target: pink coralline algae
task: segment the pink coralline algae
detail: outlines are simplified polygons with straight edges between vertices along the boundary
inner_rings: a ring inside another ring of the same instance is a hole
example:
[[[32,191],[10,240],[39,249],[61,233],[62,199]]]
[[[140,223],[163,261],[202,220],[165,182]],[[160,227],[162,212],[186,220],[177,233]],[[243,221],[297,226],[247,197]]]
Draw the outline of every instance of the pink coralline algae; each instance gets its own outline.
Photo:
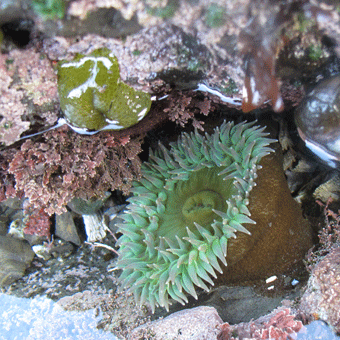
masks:
[[[338,333],[340,333],[340,247],[334,249],[317,264],[312,271],[311,276],[308,282],[307,289],[302,298],[300,306],[301,310],[317,319],[325,320]]]
[[[325,205],[319,201],[317,201],[318,204],[324,207],[325,223],[325,227],[320,231],[318,236],[320,241],[321,249],[319,249],[319,255],[325,255],[330,252],[334,249],[339,247],[340,243],[340,209],[337,213],[328,207],[332,204],[333,200],[329,198]]]
[[[27,234],[39,236],[45,236],[48,240],[50,237],[50,228],[51,224],[50,217],[44,210],[43,208],[39,209],[36,209],[32,212],[31,213],[27,220],[25,230],[24,228],[24,233]]]
[[[249,323],[242,323],[235,325],[230,325],[226,323],[220,326],[222,330],[218,337],[218,340],[237,340],[241,339],[254,340],[265,340],[269,339],[276,340],[291,340],[295,339],[296,333],[300,331],[303,327],[302,321],[296,320],[296,315],[292,314],[290,308],[279,308],[267,316],[258,319],[254,321],[250,321]]]
[[[337,202],[333,202],[333,198],[329,198],[325,204],[319,200],[315,202],[323,208],[323,212],[325,219],[323,228],[319,232],[318,236],[319,240],[319,244],[317,248],[311,248],[308,253],[306,260],[307,270],[311,272],[316,268],[317,264],[325,258],[325,256],[332,252],[334,249],[338,249],[340,244],[340,210],[336,212],[331,209],[330,206],[337,205]]]
[[[138,156],[141,150],[141,139],[115,139],[108,131],[96,135],[88,136],[80,135],[74,132],[66,126],[63,127],[47,132],[41,142],[30,140],[25,141],[10,163],[8,173],[13,174],[16,183],[15,188],[17,192],[30,200],[27,208],[38,209],[43,208],[46,213],[50,215],[54,213],[60,214],[66,211],[66,204],[74,197],[86,199],[102,197],[107,190],[121,190],[124,194],[128,194],[132,181],[140,176],[140,160]]]
[[[172,100],[169,100],[169,107],[165,108],[164,112],[168,114],[170,120],[175,122],[183,128],[188,122],[190,120],[192,121],[192,125],[196,128],[203,131],[204,129],[202,125],[205,123],[196,119],[195,114],[202,114],[206,116],[214,109],[210,100],[206,97],[202,100],[199,99],[196,92],[193,91],[186,94],[180,91],[177,93],[173,93],[169,96]]]
[[[8,198],[17,196],[17,193],[15,187],[14,175],[8,173],[9,162],[12,160],[16,151],[13,149],[6,149],[1,151],[0,156],[0,203]]]
[[[22,92],[10,87],[12,80],[11,76],[7,73],[6,66],[6,58],[0,54],[0,89],[1,93],[0,100],[0,110],[3,117],[0,122],[0,141],[8,145],[12,144],[14,142],[19,139],[21,133],[28,129],[30,124],[22,120],[22,116],[23,116],[26,110],[25,105],[21,103],[23,96]]]
[[[35,123],[36,119],[32,107],[39,108],[40,116],[49,115],[49,121],[55,122],[56,115],[52,113],[54,105],[57,101],[57,84],[56,75],[50,61],[32,48],[24,50],[14,50],[7,54],[0,54],[0,110],[1,114],[0,127],[0,142],[9,145],[18,140],[23,132],[29,129],[31,123]]]

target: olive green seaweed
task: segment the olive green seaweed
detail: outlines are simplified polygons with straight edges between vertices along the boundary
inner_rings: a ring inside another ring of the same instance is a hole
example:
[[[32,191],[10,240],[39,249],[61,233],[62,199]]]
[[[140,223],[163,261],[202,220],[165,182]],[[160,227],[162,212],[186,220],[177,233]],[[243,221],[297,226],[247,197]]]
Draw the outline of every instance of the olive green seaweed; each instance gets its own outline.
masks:
[[[261,158],[273,151],[268,145],[275,141],[266,137],[264,128],[245,122],[236,125],[232,122],[225,122],[213,132],[215,133],[202,135],[196,131],[190,134],[183,133],[177,142],[171,143],[171,150],[166,149],[161,143],[155,151],[150,151],[149,161],[142,164],[142,178],[134,183],[132,190],[133,196],[128,199],[129,204],[123,216],[124,222],[118,227],[122,235],[118,240],[119,252],[117,267],[123,269],[120,278],[123,287],[131,287],[137,302],[141,304],[148,302],[154,312],[156,305],[168,309],[172,299],[183,304],[188,303],[187,294],[197,298],[196,286],[207,291],[215,284],[212,279],[222,272],[221,264],[226,265],[228,240],[236,237],[237,232],[250,234],[243,224],[255,224],[248,209],[250,192],[255,184]]]
[[[58,70],[58,87],[60,102],[60,106],[66,118],[71,125],[81,129],[98,130],[108,129],[109,130],[121,130],[136,124],[149,112],[151,105],[151,98],[149,94],[141,91],[137,91],[121,81],[118,60],[107,48],[98,49],[86,56],[79,54],[71,61],[63,61],[59,63]]]

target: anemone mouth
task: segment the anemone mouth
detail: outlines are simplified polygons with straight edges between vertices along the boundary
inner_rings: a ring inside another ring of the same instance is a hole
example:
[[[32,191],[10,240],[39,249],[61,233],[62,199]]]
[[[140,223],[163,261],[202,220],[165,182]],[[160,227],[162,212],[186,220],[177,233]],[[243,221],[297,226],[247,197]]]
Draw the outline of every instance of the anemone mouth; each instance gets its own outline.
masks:
[[[160,228],[156,231],[158,236],[169,237],[175,234],[179,237],[188,237],[187,228],[199,238],[203,238],[202,237],[194,224],[198,224],[210,232],[214,232],[211,226],[215,220],[222,221],[222,219],[214,210],[219,211],[223,211],[227,210],[226,199],[237,192],[233,189],[232,180],[223,180],[223,176],[218,175],[223,169],[223,167],[213,167],[209,168],[205,168],[192,172],[186,180],[178,181],[175,185],[173,191],[167,191],[167,208],[159,217],[159,224]]]
[[[234,124],[224,122],[213,134],[202,136],[196,131],[190,135],[185,133],[167,150],[161,143],[155,152],[150,151],[150,160],[142,165],[142,178],[134,184],[132,191],[134,196],[129,199],[130,205],[123,216],[124,222],[120,226],[121,238],[117,241],[120,247],[117,267],[123,270],[120,279],[123,285],[131,287],[138,303],[149,302],[153,310],[158,305],[168,309],[172,299],[184,304],[188,301],[186,293],[197,298],[196,287],[209,291],[209,286],[214,285],[212,278],[217,278],[216,272],[222,273],[221,265],[227,266],[226,260],[228,239],[235,238],[238,231],[250,234],[243,224],[255,223],[250,217],[248,197],[255,183],[261,158],[273,151],[268,145],[275,141],[266,137],[264,129],[249,123]]]
[[[199,222],[203,220],[205,225],[207,222],[211,222],[214,213],[213,209],[221,210],[223,203],[222,196],[217,192],[209,189],[207,190],[202,190],[198,192],[187,198],[182,208],[182,215],[188,222],[204,224]]]

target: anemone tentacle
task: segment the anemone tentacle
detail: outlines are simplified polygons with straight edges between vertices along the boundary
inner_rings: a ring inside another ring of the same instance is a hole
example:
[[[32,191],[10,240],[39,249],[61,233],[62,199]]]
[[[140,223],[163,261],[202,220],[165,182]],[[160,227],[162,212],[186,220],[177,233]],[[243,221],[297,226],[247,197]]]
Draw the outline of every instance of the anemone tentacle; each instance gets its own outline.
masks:
[[[256,126],[254,122],[244,122],[236,125],[232,122],[224,122],[214,133],[202,135],[196,131],[190,134],[184,132],[177,142],[170,143],[171,149],[166,149],[161,143],[155,151],[150,150],[149,161],[142,165],[142,179],[133,183],[133,197],[129,198],[129,204],[123,218],[124,222],[118,227],[122,235],[118,241],[119,249],[118,268],[122,269],[120,280],[123,285],[129,286],[134,293],[137,301],[141,303],[148,302],[153,310],[159,305],[168,309],[172,299],[182,304],[187,303],[186,293],[197,299],[197,287],[208,291],[214,280],[227,264],[228,239],[236,238],[238,232],[250,234],[244,224],[255,224],[248,209],[250,192],[256,184],[257,171],[261,168],[259,164],[260,160],[273,151],[268,145],[276,141],[268,138],[262,127]]]

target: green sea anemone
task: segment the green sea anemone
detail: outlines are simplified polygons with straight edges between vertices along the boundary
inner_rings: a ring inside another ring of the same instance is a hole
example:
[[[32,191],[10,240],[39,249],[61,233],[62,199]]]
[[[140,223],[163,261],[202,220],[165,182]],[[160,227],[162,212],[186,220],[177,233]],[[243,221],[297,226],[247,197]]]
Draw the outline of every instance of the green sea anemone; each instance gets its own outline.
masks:
[[[171,143],[171,149],[167,150],[161,143],[155,152],[150,151],[149,162],[145,162],[142,167],[142,178],[134,184],[132,189],[133,197],[129,198],[129,205],[123,217],[124,221],[120,226],[121,236],[118,241],[119,249],[118,268],[123,269],[120,278],[122,285],[130,287],[139,303],[149,302],[153,310],[158,305],[168,309],[171,298],[183,304],[188,301],[186,293],[198,298],[195,286],[208,291],[210,286],[214,285],[212,278],[223,272],[222,267],[227,265],[227,249],[231,239],[235,239],[237,232],[250,234],[245,225],[255,224],[248,207],[250,193],[255,185],[261,159],[273,151],[269,146],[275,140],[267,138],[263,127],[255,126],[253,122],[236,124],[224,122],[213,134],[203,136],[196,131],[190,134],[183,133],[177,142]]]

